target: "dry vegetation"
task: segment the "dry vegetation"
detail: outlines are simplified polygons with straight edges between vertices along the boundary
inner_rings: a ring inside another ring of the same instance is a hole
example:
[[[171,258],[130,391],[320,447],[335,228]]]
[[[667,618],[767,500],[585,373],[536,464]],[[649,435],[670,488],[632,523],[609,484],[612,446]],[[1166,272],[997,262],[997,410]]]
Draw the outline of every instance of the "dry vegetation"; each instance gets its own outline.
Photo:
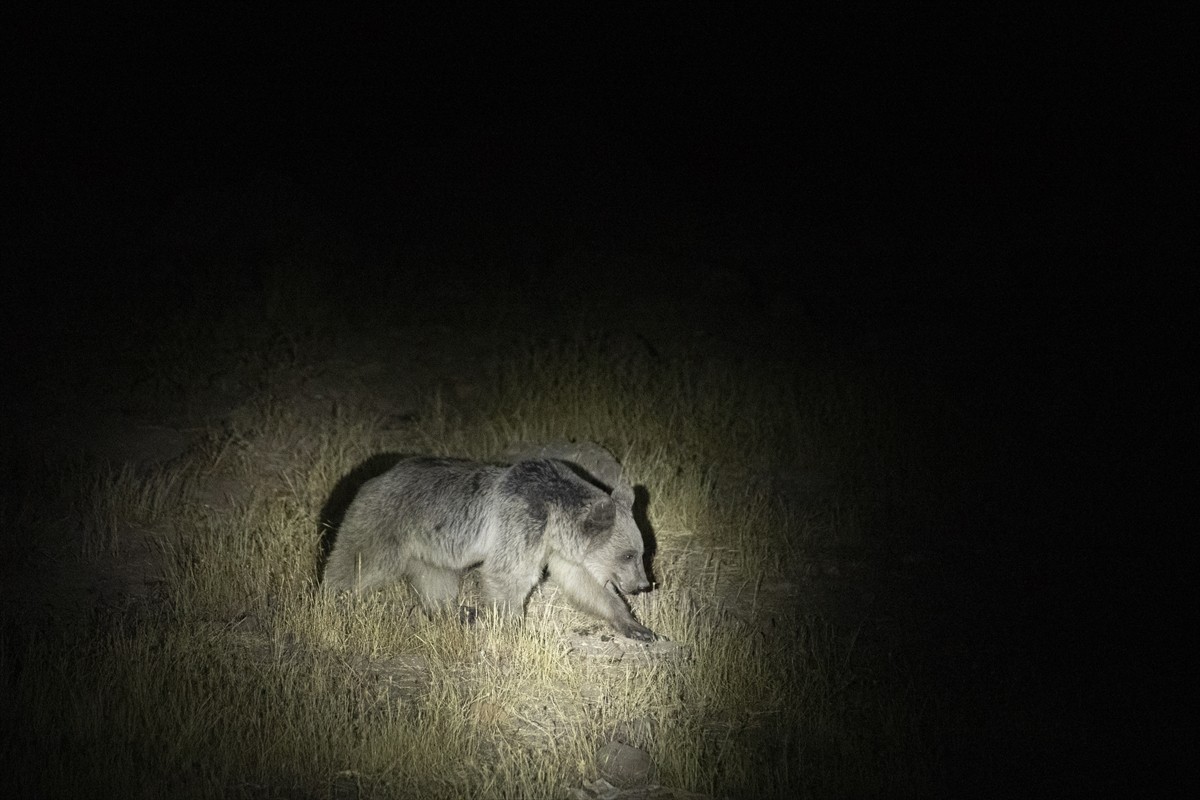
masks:
[[[230,317],[184,321],[137,349],[138,389],[199,419],[186,453],[165,464],[137,467],[35,452],[15,433],[6,449],[8,481],[2,521],[14,545],[0,641],[7,796],[560,797],[601,775],[606,745],[624,743],[648,756],[649,772],[634,782],[712,796],[844,796],[922,794],[937,788],[941,766],[929,740],[930,710],[902,662],[864,651],[854,630],[805,605],[794,589],[812,554],[860,543],[876,496],[893,490],[868,464],[904,471],[903,446],[851,381],[826,370],[784,371],[723,357],[656,354],[575,337],[517,340],[452,403],[434,386],[391,417],[350,390],[319,392],[320,372],[304,353],[321,350],[327,329],[248,326]],[[648,647],[625,641],[561,603],[550,584],[535,590],[524,626],[423,619],[403,585],[355,604],[317,595],[324,514],[340,483],[379,454],[432,453],[488,458],[515,441],[594,440],[615,453],[647,498],[644,526],[653,539],[655,591],[631,599],[636,615],[669,640]],[[233,352],[247,392],[229,413],[204,417],[188,406]]]

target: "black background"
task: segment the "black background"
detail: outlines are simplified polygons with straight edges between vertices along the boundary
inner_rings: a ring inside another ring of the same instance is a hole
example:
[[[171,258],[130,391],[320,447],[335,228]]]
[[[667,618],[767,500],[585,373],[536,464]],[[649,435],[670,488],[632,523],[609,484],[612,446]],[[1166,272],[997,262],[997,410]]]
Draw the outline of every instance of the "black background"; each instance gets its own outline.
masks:
[[[84,328],[93,342],[130,307],[172,309],[188,303],[205,277],[155,260],[146,222],[181,196],[280,174],[369,237],[381,232],[444,261],[412,281],[437,283],[440,270],[479,270],[476,283],[537,283],[546,270],[505,271],[496,264],[553,259],[549,243],[582,217],[592,235],[630,249],[685,216],[691,254],[734,270],[757,289],[838,337],[870,340],[914,361],[966,404],[981,403],[1023,437],[1049,437],[1071,471],[1127,482],[1096,465],[1094,428],[1137,429],[1123,444],[1144,453],[1176,421],[1191,285],[1188,130],[1196,118],[1181,68],[1186,43],[1182,19],[1159,10],[1017,13],[992,5],[906,7],[887,3],[841,10],[665,4],[552,12],[545,8],[483,11],[454,4],[374,14],[330,4],[266,5],[242,2],[182,11],[154,5],[8,12],[4,136],[6,308],[10,368],[54,347],[59,334]],[[604,275],[569,278],[624,283],[632,297],[655,276],[614,266]],[[380,259],[351,276],[363,285],[394,279],[395,264]],[[780,345],[804,346],[800,327],[775,332]],[[232,288],[259,278],[222,275]]]
[[[1196,430],[1186,365],[1193,301],[1195,84],[1181,68],[1195,28],[1159,9],[1015,12],[1000,4],[868,4],[835,11],[729,4],[597,6],[588,10],[478,9],[450,4],[373,15],[341,4],[215,4],[184,12],[165,4],[5,12],[3,142],[6,372],[16,377],[85,330],[100,352],[107,322],[132,305],[170,312],[186,303],[196,278],[136,257],[145,219],[188,192],[222,189],[266,173],[283,175],[371,234],[380,230],[434,252],[474,240],[491,253],[566,225],[567,208],[605,236],[638,242],[682,214],[692,221],[690,248],[743,274],[761,293],[793,304],[832,338],[875,343],[885,357],[921,364],[924,374],[1007,441],[1043,525],[1018,532],[1020,546],[1063,567],[1046,608],[1066,598],[1096,610],[1083,636],[1131,668],[1105,680],[1117,709],[1158,710],[1158,685],[1187,648],[1167,633],[1187,604],[1165,603],[1194,517],[1173,510],[1195,486],[1178,467]],[[484,281],[537,282],[543,275],[494,271],[503,257],[465,259]],[[571,277],[622,282],[634,296],[646,274]],[[356,281],[393,279],[388,266],[360,267]],[[803,345],[800,329],[777,331],[780,347]]]

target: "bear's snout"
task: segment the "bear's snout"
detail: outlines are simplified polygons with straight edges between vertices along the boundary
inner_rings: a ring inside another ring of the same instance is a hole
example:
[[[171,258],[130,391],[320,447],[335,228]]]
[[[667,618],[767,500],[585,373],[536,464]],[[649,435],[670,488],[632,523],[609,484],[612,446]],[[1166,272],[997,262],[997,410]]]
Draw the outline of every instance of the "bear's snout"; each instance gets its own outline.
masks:
[[[650,584],[643,576],[632,582],[619,581],[618,584],[622,594],[634,594],[646,591],[650,589]]]

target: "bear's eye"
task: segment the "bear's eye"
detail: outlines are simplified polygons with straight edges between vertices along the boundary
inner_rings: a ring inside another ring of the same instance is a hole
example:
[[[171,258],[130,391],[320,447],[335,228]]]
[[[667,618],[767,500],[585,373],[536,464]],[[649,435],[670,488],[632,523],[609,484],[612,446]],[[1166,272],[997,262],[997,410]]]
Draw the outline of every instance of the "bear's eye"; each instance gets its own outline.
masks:
[[[632,552],[628,552],[624,554],[624,561],[632,561],[635,557],[636,554]]]

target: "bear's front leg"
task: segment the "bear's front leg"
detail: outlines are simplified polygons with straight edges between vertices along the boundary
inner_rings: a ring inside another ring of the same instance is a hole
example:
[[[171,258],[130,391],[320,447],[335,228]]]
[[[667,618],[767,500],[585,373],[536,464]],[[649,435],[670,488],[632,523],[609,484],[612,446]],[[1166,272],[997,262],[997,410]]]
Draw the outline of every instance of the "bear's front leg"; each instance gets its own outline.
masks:
[[[629,638],[646,642],[656,641],[658,636],[638,622],[620,596],[595,579],[583,566],[566,560],[555,555],[549,562],[550,578],[561,587],[576,607],[585,612],[606,620],[616,631]]]

